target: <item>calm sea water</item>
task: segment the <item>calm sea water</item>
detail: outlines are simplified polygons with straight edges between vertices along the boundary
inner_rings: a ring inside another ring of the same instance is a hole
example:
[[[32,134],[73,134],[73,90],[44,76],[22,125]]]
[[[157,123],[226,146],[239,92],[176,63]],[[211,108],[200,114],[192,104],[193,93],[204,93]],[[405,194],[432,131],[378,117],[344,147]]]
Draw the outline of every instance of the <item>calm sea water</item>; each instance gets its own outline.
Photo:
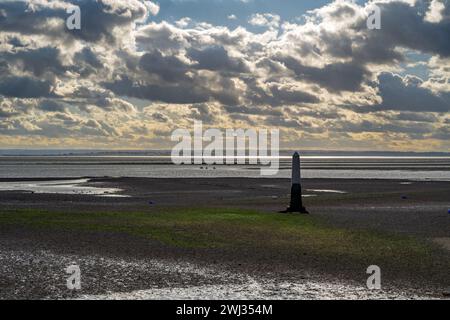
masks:
[[[165,178],[218,177],[260,177],[260,166],[250,165],[208,165],[185,165],[177,166],[172,164],[170,157],[164,156],[0,156],[0,178],[58,178],[93,177],[142,177]],[[422,157],[358,156],[303,156],[302,161],[302,176],[306,178],[343,178],[421,180],[435,180],[450,181],[450,157]],[[273,178],[290,178],[290,157],[280,157],[280,170]]]

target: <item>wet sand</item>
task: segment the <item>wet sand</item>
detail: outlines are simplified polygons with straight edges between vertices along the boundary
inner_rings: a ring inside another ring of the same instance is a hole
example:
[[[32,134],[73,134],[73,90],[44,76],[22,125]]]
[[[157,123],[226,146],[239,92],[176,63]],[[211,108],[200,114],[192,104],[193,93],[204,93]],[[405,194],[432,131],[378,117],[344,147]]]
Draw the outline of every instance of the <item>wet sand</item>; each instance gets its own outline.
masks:
[[[324,299],[436,299],[436,293],[431,290],[418,293],[412,290],[403,290],[390,288],[381,290],[369,290],[358,281],[346,281],[309,273],[283,274],[273,272],[264,274],[232,271],[219,265],[195,264],[191,262],[162,259],[128,259],[95,255],[82,256],[74,254],[59,254],[46,250],[36,251],[10,250],[1,250],[0,257],[2,263],[0,270],[8,275],[22,273],[20,282],[11,277],[8,282],[3,279],[2,285],[3,289],[2,298],[13,299],[61,299],[116,300],[179,300],[203,299],[218,300],[235,299],[239,300],[252,299],[260,300],[269,299],[277,300]],[[82,271],[82,286],[80,292],[70,291],[65,287],[68,275],[63,272],[64,268],[74,264],[78,265]],[[14,266],[14,270],[7,267]]]
[[[116,233],[82,232],[48,232],[9,226],[0,226],[0,298],[20,299],[65,298],[124,298],[137,299],[184,298],[191,293],[191,298],[255,298],[255,292],[262,298],[312,298],[377,299],[442,297],[442,290],[450,285],[450,275],[438,286],[418,278],[405,286],[387,285],[382,292],[371,293],[364,287],[366,274],[355,275],[352,270],[339,269],[332,265],[322,266],[323,261],[303,260],[300,265],[274,264],[271,258],[239,253],[226,253],[215,250],[191,250],[166,246],[149,240]],[[447,245],[450,234],[450,182],[424,182],[389,180],[350,180],[304,179],[304,202],[311,214],[319,216],[332,225],[352,229],[366,229],[418,237],[432,241],[441,246],[443,255],[449,254]],[[14,191],[0,191],[0,199],[3,210],[25,208],[49,210],[64,210],[64,212],[139,211],[151,212],[162,208],[221,207],[251,208],[266,212],[276,212],[285,208],[288,201],[289,179],[172,179],[108,178],[94,178],[85,184],[90,187],[121,189],[119,193],[130,197],[102,197],[90,194],[45,194]],[[77,293],[69,292],[65,286],[66,275],[64,269],[71,263],[80,263],[85,278],[83,290]]]

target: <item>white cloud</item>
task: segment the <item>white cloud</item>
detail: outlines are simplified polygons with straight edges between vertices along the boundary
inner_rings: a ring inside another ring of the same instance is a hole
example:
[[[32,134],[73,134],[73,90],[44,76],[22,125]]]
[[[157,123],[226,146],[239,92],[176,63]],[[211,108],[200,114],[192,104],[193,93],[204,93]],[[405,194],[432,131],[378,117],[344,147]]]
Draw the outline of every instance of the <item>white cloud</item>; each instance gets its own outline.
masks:
[[[271,28],[278,28],[280,23],[280,16],[278,15],[273,14],[269,13],[266,13],[262,14],[258,13],[252,15],[249,20],[249,24],[256,26],[265,26]]]
[[[146,4],[149,9],[149,11],[152,15],[156,16],[159,12],[160,11],[160,7],[159,4],[156,3],[151,1],[145,1]]]
[[[190,24],[192,20],[188,17],[185,17],[175,22],[176,25],[181,28],[185,28]]]
[[[432,23],[439,23],[443,18],[443,11],[445,10],[445,6],[443,2],[439,0],[432,0],[430,6],[429,10],[426,14],[425,20]]]

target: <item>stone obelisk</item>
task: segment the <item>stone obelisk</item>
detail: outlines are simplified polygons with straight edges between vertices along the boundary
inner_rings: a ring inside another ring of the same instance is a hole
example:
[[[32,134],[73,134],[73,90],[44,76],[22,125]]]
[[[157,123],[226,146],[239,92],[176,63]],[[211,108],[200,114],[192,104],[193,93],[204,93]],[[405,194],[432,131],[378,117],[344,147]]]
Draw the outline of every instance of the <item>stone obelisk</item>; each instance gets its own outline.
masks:
[[[307,214],[308,212],[302,203],[301,177],[300,164],[300,156],[298,152],[295,152],[293,156],[292,163],[292,174],[291,197],[290,204],[286,211],[287,212],[292,212],[303,213]]]

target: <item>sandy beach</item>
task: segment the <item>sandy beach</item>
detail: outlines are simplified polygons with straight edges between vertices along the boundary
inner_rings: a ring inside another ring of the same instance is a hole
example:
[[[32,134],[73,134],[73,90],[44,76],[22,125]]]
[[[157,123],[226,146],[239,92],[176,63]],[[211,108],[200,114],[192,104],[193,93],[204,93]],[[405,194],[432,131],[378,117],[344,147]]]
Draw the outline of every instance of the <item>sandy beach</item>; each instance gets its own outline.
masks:
[[[255,179],[241,178],[197,179],[107,178],[87,178],[77,182],[85,188],[71,194],[39,193],[39,188],[0,192],[2,208],[0,212],[0,299],[88,298],[93,299],[239,298],[296,299],[340,298],[347,299],[400,299],[443,298],[449,287],[450,243],[450,182],[424,181],[326,179],[303,179],[304,202],[310,212],[308,218],[277,213],[288,205],[289,179]],[[66,287],[64,269],[73,262],[81,266],[83,277],[82,291],[69,291]],[[373,264],[381,266],[383,277],[383,291],[372,292],[366,288],[366,267]],[[102,226],[102,213],[120,216],[126,228],[114,225]],[[99,228],[84,228],[82,223],[93,220]],[[0,183],[24,182],[24,179],[0,179]],[[364,246],[356,240],[366,244],[374,255],[364,254]],[[76,220],[72,224],[60,223],[67,218]],[[329,237],[323,238],[323,230],[332,230]],[[188,239],[192,234],[197,234],[195,242]],[[34,182],[49,183],[45,178]],[[91,188],[100,188],[94,195]],[[185,221],[191,214],[195,219]],[[305,229],[310,225],[317,229]],[[153,229],[142,229],[148,225]]]

